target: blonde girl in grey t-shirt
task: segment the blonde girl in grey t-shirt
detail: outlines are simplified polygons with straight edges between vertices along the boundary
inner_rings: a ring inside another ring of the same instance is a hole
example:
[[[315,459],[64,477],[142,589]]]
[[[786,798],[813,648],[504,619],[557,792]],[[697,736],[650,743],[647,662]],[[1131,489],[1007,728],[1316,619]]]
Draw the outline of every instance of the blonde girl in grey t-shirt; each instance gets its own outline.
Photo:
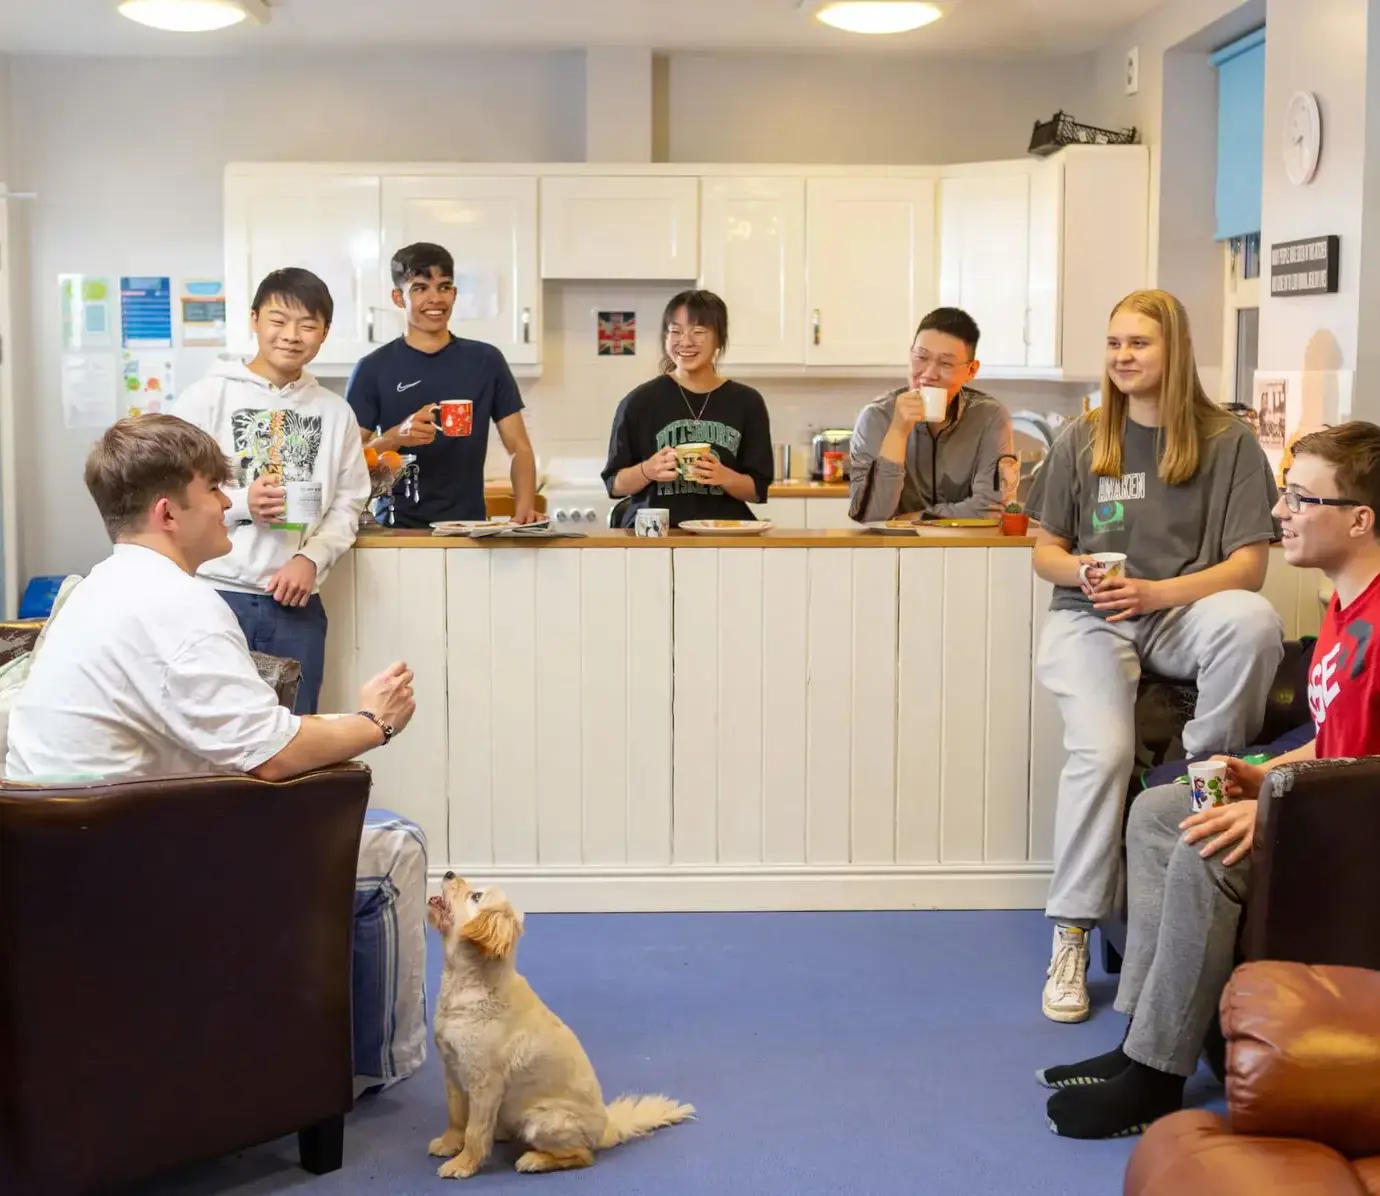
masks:
[[[1059,783],[1055,828],[1054,869],[1045,912],[1055,922],[1052,960],[1043,994],[1043,1011],[1052,1021],[1081,1022],[1090,1012],[1086,980],[1089,930],[1112,912],[1119,874],[1124,803],[1134,761],[1134,704],[1142,669],[1198,685],[1197,711],[1182,733],[1185,754],[1241,750],[1260,729],[1270,686],[1283,653],[1281,624],[1270,603],[1258,593],[1266,574],[1277,490],[1268,461],[1248,425],[1208,399],[1197,373],[1187,315],[1174,295],[1142,290],[1119,302],[1109,321],[1101,405],[1062,433],[1040,471],[1027,506],[1041,524],[1034,555],[1035,572],[1056,587],[1039,645],[1037,676],[1060,704],[1067,758]],[[1124,577],[1108,576],[1093,554],[1124,553]]]

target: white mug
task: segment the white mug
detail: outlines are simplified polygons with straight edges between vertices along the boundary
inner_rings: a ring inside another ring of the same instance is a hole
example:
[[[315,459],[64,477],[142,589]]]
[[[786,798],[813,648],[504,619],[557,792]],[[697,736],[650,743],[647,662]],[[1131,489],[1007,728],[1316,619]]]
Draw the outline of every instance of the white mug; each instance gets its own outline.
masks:
[[[942,387],[927,386],[921,388],[920,393],[923,401],[925,421],[931,423],[940,423],[946,418],[948,406],[948,391]]]
[[[635,536],[645,538],[659,538],[667,536],[669,528],[669,509],[643,508],[636,511],[635,519]]]
[[[284,484],[286,492],[284,517],[271,525],[274,529],[305,530],[321,518],[323,503],[323,487],[320,481],[289,481]]]

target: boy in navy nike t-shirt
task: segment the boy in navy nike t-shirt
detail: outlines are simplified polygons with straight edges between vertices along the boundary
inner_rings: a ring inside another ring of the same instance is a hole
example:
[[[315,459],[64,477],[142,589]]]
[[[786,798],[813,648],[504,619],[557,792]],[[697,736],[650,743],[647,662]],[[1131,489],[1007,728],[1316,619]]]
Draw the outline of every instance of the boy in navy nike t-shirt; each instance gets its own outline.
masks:
[[[524,405],[508,364],[496,346],[453,336],[448,325],[456,299],[453,256],[441,246],[418,242],[399,251],[392,260],[393,302],[406,313],[407,333],[358,361],[345,394],[370,447],[416,454],[418,471],[416,485],[407,490],[400,484],[393,496],[395,526],[424,529],[436,521],[485,519],[484,468],[491,422],[510,455],[516,523],[532,522],[535,516],[536,462],[521,413]]]

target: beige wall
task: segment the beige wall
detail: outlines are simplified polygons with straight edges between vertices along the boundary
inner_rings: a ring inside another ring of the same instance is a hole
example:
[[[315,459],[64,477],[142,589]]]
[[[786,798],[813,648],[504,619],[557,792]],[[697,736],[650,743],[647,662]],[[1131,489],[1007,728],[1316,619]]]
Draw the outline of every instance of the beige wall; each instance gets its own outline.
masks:
[[[9,177],[10,169],[11,139],[11,95],[10,90],[11,60],[8,56],[0,55],[0,184],[8,184],[15,189],[13,182]]]
[[[1091,56],[1041,61],[915,61],[885,56],[743,54],[675,54],[669,61],[670,161],[893,163],[948,163],[1023,157],[1036,120],[1047,120],[1058,108],[1076,113],[1091,104],[1094,62]]]
[[[1266,72],[1264,181],[1262,240],[1266,254],[1271,243],[1335,233],[1341,236],[1340,292],[1334,295],[1271,299],[1267,283],[1262,289],[1259,362],[1261,370],[1353,371],[1357,363],[1364,214],[1364,183],[1366,148],[1367,0],[1271,0]],[[1323,114],[1323,153],[1314,181],[1305,187],[1290,184],[1278,145],[1287,105],[1295,91],[1315,91]],[[1303,417],[1311,424],[1325,421],[1320,409]]]
[[[59,397],[59,333],[55,277],[61,272],[189,275],[222,273],[222,166],[232,160],[355,160],[579,161],[586,153],[586,65],[584,53],[476,53],[247,60],[14,59],[8,89],[0,76],[0,113],[11,103],[12,187],[39,191],[39,199],[19,215],[17,434],[21,447],[19,520],[21,575],[85,570],[106,551],[104,535],[79,479],[92,431],[64,428]],[[1022,155],[1035,117],[1088,104],[1092,62],[915,66],[899,59],[692,55],[658,63],[657,140],[678,161],[942,162]],[[526,385],[539,449],[546,453],[603,451],[611,409],[628,384],[654,368],[649,357],[618,363],[591,357],[584,323],[592,307],[648,306],[653,321],[666,294],[619,287],[591,293],[548,291],[550,367],[542,381]],[[787,386],[770,390],[782,436],[802,434],[809,423],[850,422],[859,402],[883,387],[869,381]],[[211,352],[179,349],[175,354],[179,386],[206,370]],[[1066,409],[1077,401],[1061,388],[1043,387],[1031,395],[1039,410]],[[149,95],[171,97],[155,113]]]
[[[1152,283],[1177,293],[1187,307],[1194,329],[1200,367],[1211,394],[1216,392],[1222,361],[1222,256],[1215,242],[1216,77],[1208,59],[1211,51],[1263,22],[1265,0],[1169,0],[1134,25],[1110,37],[1096,56],[1093,123],[1109,127],[1136,127],[1151,154],[1149,275]],[[1139,49],[1139,92],[1128,97],[1125,86],[1125,57],[1132,46]]]

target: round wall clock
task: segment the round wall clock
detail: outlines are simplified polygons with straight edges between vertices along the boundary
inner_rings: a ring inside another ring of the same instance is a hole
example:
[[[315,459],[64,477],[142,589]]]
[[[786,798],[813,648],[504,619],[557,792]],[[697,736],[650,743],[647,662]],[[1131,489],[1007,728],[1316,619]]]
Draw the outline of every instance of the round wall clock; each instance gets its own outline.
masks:
[[[1310,92],[1296,92],[1290,100],[1286,109],[1283,132],[1283,158],[1288,178],[1293,185],[1300,186],[1311,182],[1317,170],[1321,150],[1322,126],[1319,106],[1315,95]]]

